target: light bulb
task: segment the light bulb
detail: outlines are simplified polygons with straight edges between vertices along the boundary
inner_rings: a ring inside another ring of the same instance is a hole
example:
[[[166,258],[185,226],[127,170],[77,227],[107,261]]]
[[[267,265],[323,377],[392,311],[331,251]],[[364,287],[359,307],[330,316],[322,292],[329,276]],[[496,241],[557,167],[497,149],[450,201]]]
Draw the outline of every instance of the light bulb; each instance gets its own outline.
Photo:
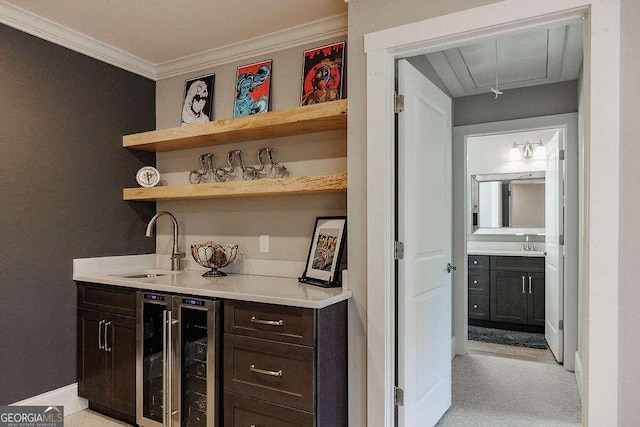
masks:
[[[547,156],[546,149],[546,148],[542,142],[540,141],[538,145],[536,146],[533,157],[534,160],[545,160]]]
[[[512,147],[509,152],[509,155],[508,160],[511,161],[518,161],[522,160],[522,154],[520,150],[518,148],[515,142],[514,143]]]

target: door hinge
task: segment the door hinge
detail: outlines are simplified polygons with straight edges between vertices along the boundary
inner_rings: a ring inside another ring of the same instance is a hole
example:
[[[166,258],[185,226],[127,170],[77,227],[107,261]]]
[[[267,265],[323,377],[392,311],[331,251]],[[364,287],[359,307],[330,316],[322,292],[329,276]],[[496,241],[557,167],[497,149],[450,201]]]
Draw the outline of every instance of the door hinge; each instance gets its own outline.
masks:
[[[394,104],[394,113],[400,113],[404,111],[404,95],[402,95],[395,93]]]
[[[559,159],[561,160],[565,160],[565,150],[563,149],[559,151]]]
[[[560,320],[559,323],[559,330],[563,331],[564,329],[564,320]]]
[[[401,388],[397,387],[394,387],[394,404],[396,407],[403,406],[404,404],[404,392]]]
[[[394,259],[399,260],[404,259],[404,246],[403,242],[396,241],[395,243],[394,241]]]
[[[564,235],[560,235],[559,238],[559,245],[564,246],[565,242],[564,243],[565,238],[564,240]]]

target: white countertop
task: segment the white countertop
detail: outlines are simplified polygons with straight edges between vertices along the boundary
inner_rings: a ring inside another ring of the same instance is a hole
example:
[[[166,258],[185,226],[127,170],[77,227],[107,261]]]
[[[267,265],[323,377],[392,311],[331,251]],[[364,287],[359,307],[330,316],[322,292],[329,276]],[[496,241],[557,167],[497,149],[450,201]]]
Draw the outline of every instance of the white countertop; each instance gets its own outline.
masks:
[[[234,274],[223,277],[202,277],[202,270],[185,270],[177,272],[155,268],[153,255],[95,258],[74,261],[74,270],[73,279],[78,281],[126,287],[160,292],[185,294],[283,305],[319,309],[351,298],[353,292],[339,288],[325,288],[299,283],[295,278]],[[147,272],[165,274],[154,277],[134,278],[118,277],[129,273],[138,273]]]
[[[533,257],[545,257],[545,252],[541,251],[523,251],[492,249],[468,249],[468,255],[483,255],[506,256],[510,256]]]

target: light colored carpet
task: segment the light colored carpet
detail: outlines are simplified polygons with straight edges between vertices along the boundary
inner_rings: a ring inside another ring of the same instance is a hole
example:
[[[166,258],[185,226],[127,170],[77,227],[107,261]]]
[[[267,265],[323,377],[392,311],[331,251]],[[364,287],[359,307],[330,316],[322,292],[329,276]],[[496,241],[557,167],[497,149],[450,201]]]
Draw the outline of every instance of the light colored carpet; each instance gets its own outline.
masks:
[[[476,427],[487,426],[496,427],[545,426],[581,426],[581,404],[574,374],[566,370],[560,365],[556,365],[489,356],[473,354],[455,358],[453,362],[453,405],[437,425],[441,427]]]
[[[86,409],[65,417],[64,423],[65,427],[115,427],[128,426],[130,425],[110,418],[90,410]]]

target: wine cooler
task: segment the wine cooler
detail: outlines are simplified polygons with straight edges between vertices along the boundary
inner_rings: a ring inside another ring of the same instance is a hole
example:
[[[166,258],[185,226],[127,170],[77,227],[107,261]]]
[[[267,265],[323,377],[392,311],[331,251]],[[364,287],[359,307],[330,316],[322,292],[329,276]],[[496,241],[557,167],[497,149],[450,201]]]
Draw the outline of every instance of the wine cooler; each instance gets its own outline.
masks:
[[[219,329],[220,301],[195,297],[139,291],[137,295],[138,322],[137,326],[136,407],[136,422],[142,427],[179,427],[219,426],[220,410],[217,406],[219,399],[218,390],[220,340],[221,336]]]

